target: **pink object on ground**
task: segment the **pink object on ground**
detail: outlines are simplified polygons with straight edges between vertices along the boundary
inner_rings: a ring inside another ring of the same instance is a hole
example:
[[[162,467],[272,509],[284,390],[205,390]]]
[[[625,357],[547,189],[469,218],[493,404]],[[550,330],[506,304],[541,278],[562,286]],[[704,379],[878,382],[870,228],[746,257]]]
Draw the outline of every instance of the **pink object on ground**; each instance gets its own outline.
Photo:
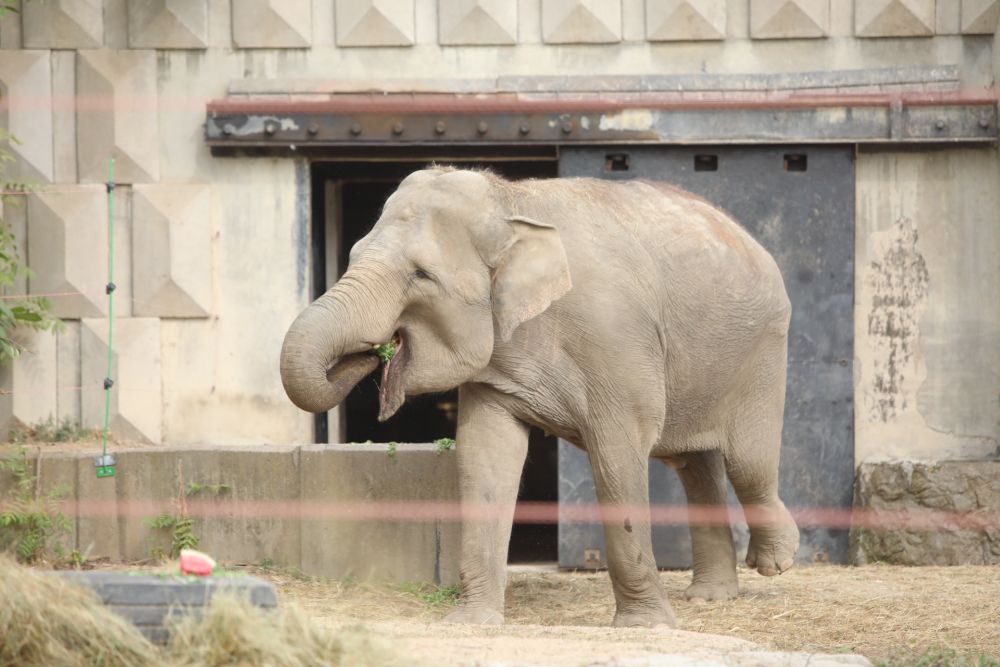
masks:
[[[217,563],[211,557],[204,553],[195,550],[187,549],[182,549],[180,555],[180,567],[183,574],[202,576],[207,576],[211,575]]]

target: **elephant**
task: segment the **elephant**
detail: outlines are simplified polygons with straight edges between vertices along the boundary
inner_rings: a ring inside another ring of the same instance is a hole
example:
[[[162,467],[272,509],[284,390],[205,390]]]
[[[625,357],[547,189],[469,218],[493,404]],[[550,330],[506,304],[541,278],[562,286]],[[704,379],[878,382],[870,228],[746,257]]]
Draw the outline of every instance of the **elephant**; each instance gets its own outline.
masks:
[[[461,508],[460,601],[446,621],[477,624],[503,624],[507,550],[530,427],[539,427],[585,450],[592,466],[616,607],[614,626],[676,626],[675,616],[660,581],[652,550],[648,471],[651,459],[663,460],[678,471],[690,505],[721,509],[727,505],[727,476],[747,514],[751,534],[745,563],[767,577],[791,568],[800,539],[796,524],[778,495],[778,466],[784,407],[790,303],[773,257],[726,213],[692,194],[661,182],[567,178],[509,181],[491,172],[436,166],[410,173],[388,199],[373,229],[352,247],[347,271],[332,288],[301,312],[286,333],[280,357],[280,376],[289,399],[311,413],[330,410],[381,363],[371,350],[392,340],[396,352],[381,368],[379,421],[392,417],[408,395],[459,389],[456,457]],[[692,526],[693,580],[685,594],[689,599],[724,600],[737,595],[736,552],[727,519]]]

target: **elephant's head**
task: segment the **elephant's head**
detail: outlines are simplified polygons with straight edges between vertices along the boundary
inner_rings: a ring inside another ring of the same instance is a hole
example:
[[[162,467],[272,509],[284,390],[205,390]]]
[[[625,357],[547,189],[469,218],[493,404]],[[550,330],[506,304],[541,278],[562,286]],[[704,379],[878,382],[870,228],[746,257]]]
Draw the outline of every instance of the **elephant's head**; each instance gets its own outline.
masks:
[[[373,348],[390,340],[396,343],[396,355],[383,367],[380,389],[380,421],[391,417],[408,395],[448,390],[472,378],[489,363],[494,351],[495,335],[506,342],[521,323],[538,315],[570,288],[570,276],[560,234],[551,224],[519,215],[517,207],[523,188],[488,173],[436,168],[410,174],[388,200],[375,227],[351,249],[349,267],[340,281],[299,315],[286,334],[281,355],[281,378],[287,394],[299,408],[318,413],[338,405],[356,384],[379,366]]]

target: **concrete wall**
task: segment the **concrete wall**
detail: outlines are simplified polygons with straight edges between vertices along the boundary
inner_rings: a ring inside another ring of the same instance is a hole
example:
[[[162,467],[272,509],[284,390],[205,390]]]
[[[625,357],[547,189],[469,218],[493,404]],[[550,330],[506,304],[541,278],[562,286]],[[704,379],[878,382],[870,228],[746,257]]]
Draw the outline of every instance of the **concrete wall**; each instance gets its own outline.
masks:
[[[457,559],[460,535],[457,523],[441,512],[457,507],[457,476],[453,451],[438,452],[435,445],[401,444],[392,457],[386,445],[271,445],[125,449],[117,452],[119,475],[98,480],[91,454],[52,452],[36,448],[30,451],[32,474],[39,476],[36,491],[41,498],[59,489],[72,529],[58,541],[67,555],[73,548],[89,559],[146,560],[159,551],[170,553],[171,531],[150,527],[150,520],[162,514],[194,518],[193,531],[200,548],[221,561],[243,563],[271,562],[277,565],[331,578],[400,582],[433,582],[449,586],[458,582]],[[11,474],[0,472],[0,499],[6,499],[15,481]]]
[[[287,0],[187,0],[167,4],[150,0],[34,1],[0,19],[0,125],[21,136],[8,177],[29,179],[41,186],[14,215],[37,273],[25,287],[52,296],[55,311],[70,323],[54,345],[42,340],[0,380],[12,393],[0,405],[2,421],[34,422],[50,414],[95,425],[101,422],[105,301],[106,177],[108,155],[116,158],[117,317],[114,428],[131,438],[158,443],[279,443],[311,440],[311,418],[290,406],[279,385],[277,359],[283,331],[309,298],[308,164],[285,158],[212,158],[202,139],[205,102],[231,94],[304,98],[345,91],[477,90],[484,79],[535,92],[560,85],[558,77],[579,76],[597,90],[609,75],[785,73],[890,68],[945,68],[902,84],[912,90],[992,87],[1000,59],[995,43],[1000,0]],[[984,149],[858,156],[858,456],[980,456],[995,450],[998,426],[996,327],[1000,308],[985,286],[996,285],[996,152]],[[909,328],[897,337],[886,308]],[[519,77],[556,76],[547,83]],[[860,81],[851,91],[878,88]]]
[[[1000,455],[1000,307],[997,289],[1000,284],[1000,163],[995,148],[898,153],[860,153],[857,163],[856,290],[855,314],[856,386],[856,458],[883,457],[930,459],[980,458]]]

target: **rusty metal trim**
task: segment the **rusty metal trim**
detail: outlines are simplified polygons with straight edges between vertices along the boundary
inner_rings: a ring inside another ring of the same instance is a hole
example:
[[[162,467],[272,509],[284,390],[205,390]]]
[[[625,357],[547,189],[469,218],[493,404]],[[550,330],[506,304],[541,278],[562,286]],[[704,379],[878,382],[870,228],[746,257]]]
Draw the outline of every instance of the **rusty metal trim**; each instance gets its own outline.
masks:
[[[356,145],[496,145],[636,143],[725,144],[742,143],[977,143],[998,141],[997,95],[992,91],[846,95],[725,93],[718,95],[663,94],[589,95],[339,95],[324,101],[257,99],[225,99],[208,102],[205,129],[206,142],[214,148],[254,147],[281,150],[310,147]]]

